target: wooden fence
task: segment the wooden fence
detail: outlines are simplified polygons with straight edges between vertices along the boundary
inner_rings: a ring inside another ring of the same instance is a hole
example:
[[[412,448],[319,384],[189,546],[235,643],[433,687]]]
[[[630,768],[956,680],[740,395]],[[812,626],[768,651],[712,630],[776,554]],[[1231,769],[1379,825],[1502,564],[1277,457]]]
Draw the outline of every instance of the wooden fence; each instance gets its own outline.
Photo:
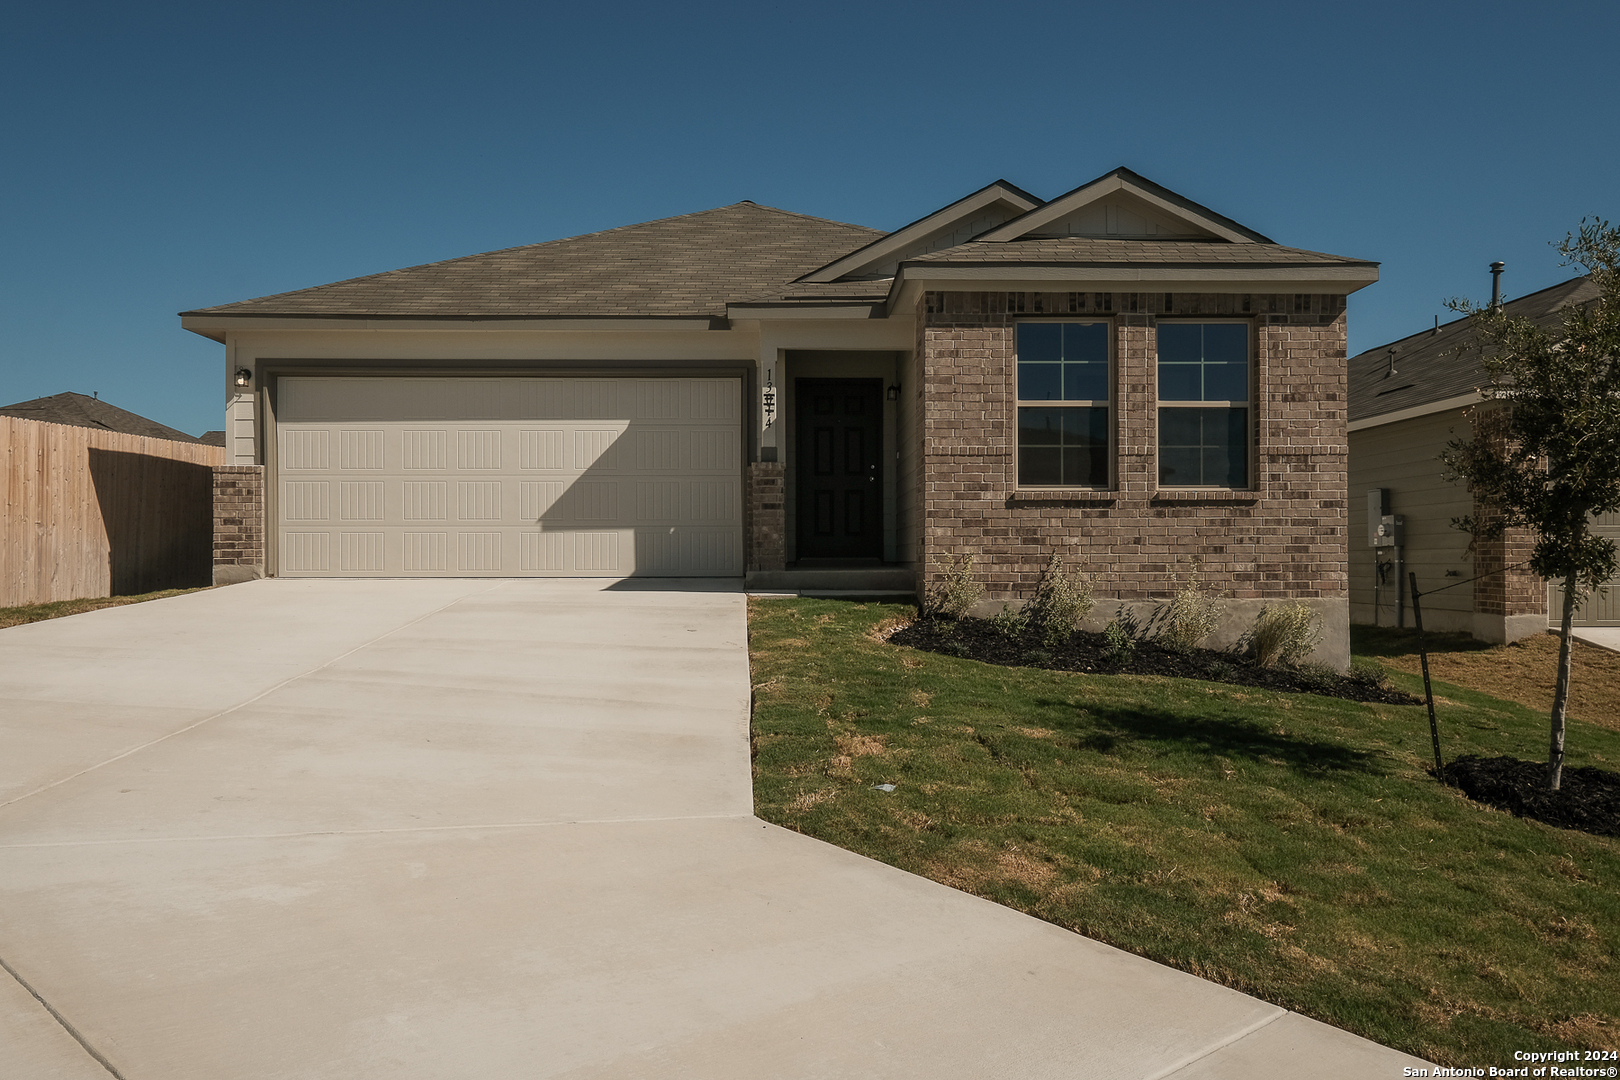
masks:
[[[0,416],[0,606],[119,595],[212,583],[212,467],[224,463],[224,448]]]

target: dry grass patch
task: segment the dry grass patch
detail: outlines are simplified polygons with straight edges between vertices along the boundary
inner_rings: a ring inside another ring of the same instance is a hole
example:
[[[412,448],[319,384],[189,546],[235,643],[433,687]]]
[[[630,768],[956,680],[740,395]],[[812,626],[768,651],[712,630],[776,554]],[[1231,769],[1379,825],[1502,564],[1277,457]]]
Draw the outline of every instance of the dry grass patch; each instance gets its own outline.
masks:
[[[1461,634],[1428,634],[1430,677],[1523,705],[1539,712],[1550,713],[1553,695],[1560,638],[1549,632],[1506,645],[1490,646]],[[1620,654],[1575,640],[1572,647],[1572,673],[1569,710],[1570,716],[1620,732]],[[1357,627],[1357,650],[1375,657],[1390,669],[1416,675],[1422,673],[1415,632]]]
[[[101,609],[128,605],[201,591],[221,586],[208,586],[190,589],[174,589],[127,596],[79,599],[18,606],[0,609],[0,628],[4,628],[79,614]]]

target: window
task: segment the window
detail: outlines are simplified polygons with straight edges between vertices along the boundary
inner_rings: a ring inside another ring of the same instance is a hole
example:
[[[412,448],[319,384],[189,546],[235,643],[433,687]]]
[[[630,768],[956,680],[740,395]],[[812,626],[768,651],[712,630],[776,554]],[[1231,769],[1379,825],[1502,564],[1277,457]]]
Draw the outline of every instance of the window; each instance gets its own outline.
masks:
[[[1158,323],[1159,487],[1196,487],[1247,488],[1249,483],[1250,381],[1249,326],[1239,322],[1162,322]]]
[[[1110,368],[1109,325],[1104,322],[1023,322],[1016,325],[1018,450],[1018,484],[1025,487],[1107,487],[1109,483],[1109,438]]]

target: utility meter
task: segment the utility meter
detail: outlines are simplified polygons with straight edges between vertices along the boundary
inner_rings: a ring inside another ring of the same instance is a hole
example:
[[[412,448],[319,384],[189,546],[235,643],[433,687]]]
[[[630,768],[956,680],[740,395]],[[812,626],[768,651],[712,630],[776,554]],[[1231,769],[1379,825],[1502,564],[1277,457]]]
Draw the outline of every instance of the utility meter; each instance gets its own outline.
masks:
[[[1379,547],[1385,547],[1390,546],[1405,547],[1404,528],[1405,520],[1403,515],[1384,515],[1375,533],[1374,546]]]

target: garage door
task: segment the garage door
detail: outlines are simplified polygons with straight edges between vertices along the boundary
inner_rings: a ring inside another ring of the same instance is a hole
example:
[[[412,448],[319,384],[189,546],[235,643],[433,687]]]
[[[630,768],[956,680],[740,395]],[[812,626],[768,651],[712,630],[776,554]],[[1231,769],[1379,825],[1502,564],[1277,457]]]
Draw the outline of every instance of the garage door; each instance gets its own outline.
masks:
[[[298,377],[279,380],[277,400],[277,572],[290,576],[739,576],[743,573],[739,379]]]
[[[1591,591],[1583,605],[1576,609],[1574,622],[1575,626],[1620,626],[1620,576]],[[1608,538],[1620,547],[1620,513],[1596,516],[1593,520],[1593,532]],[[1549,582],[1549,625],[1558,625],[1562,613],[1563,591],[1561,585]]]

